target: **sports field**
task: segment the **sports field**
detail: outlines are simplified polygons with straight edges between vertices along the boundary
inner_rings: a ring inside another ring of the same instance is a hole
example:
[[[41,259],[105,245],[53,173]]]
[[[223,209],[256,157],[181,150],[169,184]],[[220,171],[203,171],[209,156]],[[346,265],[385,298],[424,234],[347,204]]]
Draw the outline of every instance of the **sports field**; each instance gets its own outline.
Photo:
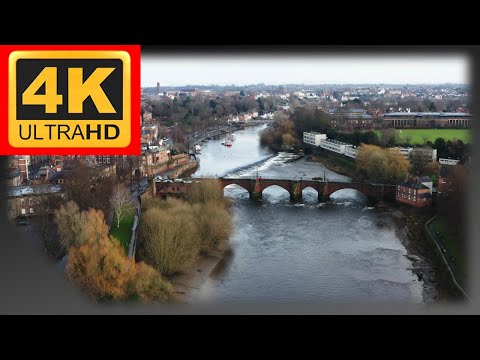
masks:
[[[467,129],[396,129],[397,132],[402,140],[402,141],[407,142],[408,139],[410,144],[424,144],[425,141],[429,141],[434,142],[436,139],[441,137],[445,139],[445,141],[457,139],[457,140],[461,140],[465,143],[471,143],[471,130]],[[381,132],[377,130],[376,133],[380,138]]]

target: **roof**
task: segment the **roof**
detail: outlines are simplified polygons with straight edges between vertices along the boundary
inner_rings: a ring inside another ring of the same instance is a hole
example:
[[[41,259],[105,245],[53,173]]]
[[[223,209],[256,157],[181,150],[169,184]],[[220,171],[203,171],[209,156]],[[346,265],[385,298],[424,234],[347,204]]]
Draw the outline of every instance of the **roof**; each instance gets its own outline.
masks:
[[[471,114],[467,113],[463,113],[443,112],[390,112],[392,113],[387,113],[383,114],[383,117],[422,117],[426,116],[433,117],[471,117]]]
[[[19,167],[12,167],[7,170],[6,178],[9,179],[13,179],[19,176],[20,176],[20,171]]]
[[[354,109],[353,109],[335,108],[333,109],[329,109],[329,112],[332,113],[338,112],[341,113],[355,113],[362,114],[366,112],[366,110],[358,108]]]
[[[404,181],[399,183],[398,185],[405,187],[407,187],[413,189],[421,190],[422,189],[428,189],[430,188],[420,182],[416,182],[415,180],[407,180],[409,181]]]
[[[422,182],[432,182],[432,179],[430,177],[426,176],[423,176],[419,177],[419,180]]]
[[[40,194],[57,193],[62,191],[61,186],[57,185],[47,184],[45,185],[26,186],[10,187],[8,189],[8,197],[18,197],[25,196],[33,194]]]

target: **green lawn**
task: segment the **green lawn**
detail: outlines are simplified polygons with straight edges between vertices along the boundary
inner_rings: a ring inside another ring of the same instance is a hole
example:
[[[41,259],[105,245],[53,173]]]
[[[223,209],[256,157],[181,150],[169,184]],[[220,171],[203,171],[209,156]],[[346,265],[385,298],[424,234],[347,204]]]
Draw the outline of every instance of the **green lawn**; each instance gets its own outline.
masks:
[[[456,243],[457,240],[456,237],[457,236],[456,232],[449,229],[445,222],[440,219],[436,219],[433,224],[433,230],[439,233],[438,237],[444,242],[447,250],[454,258],[456,263],[461,271],[465,274],[465,267],[464,258],[461,253]]]
[[[110,232],[110,235],[117,239],[120,243],[125,249],[128,255],[128,250],[132,234],[131,231],[134,221],[134,215],[132,214],[125,217],[120,223],[120,227],[117,227],[117,223],[115,218]]]
[[[471,130],[467,129],[396,129],[397,132],[402,140],[406,142],[408,137],[410,137],[409,143],[413,145],[415,144],[424,145],[424,137],[427,137],[426,141],[430,141],[433,143],[436,139],[441,137],[445,139],[445,141],[456,139],[461,140],[465,143],[471,143]],[[381,131],[377,130],[376,132],[379,137],[381,136]]]

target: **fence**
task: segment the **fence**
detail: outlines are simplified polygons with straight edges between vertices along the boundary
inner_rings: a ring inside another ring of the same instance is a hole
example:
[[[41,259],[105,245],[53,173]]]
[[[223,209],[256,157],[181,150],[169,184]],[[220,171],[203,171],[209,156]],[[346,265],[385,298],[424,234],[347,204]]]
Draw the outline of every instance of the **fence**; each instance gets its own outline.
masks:
[[[434,216],[425,224],[425,228],[427,235],[430,239],[430,240],[434,242],[442,259],[450,274],[452,278],[454,284],[457,288],[465,297],[467,299],[471,301],[471,299],[464,290],[459,284],[446,259],[436,239],[435,235],[432,235],[429,228],[430,223],[434,220],[435,220],[436,216]]]
[[[138,228],[140,219],[141,209],[141,196],[138,196],[138,202],[135,211],[134,222],[132,228],[132,232],[131,239],[129,247],[128,256],[133,259],[135,259],[136,243],[136,242],[138,235]]]

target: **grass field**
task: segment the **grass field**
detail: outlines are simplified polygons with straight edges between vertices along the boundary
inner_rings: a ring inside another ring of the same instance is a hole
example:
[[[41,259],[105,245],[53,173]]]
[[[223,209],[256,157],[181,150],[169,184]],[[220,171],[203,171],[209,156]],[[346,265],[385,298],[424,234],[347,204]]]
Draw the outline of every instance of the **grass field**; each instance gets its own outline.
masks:
[[[467,129],[396,129],[397,132],[402,140],[402,141],[407,142],[407,138],[410,137],[409,143],[422,145],[424,144],[425,141],[431,141],[433,143],[436,139],[441,137],[445,139],[445,141],[456,139],[461,140],[465,143],[471,143],[471,130]],[[380,138],[381,131],[377,130],[376,133]],[[424,137],[427,139],[424,141]]]
[[[446,247],[449,252],[454,258],[460,270],[465,274],[465,261],[456,243],[456,237],[459,236],[446,225],[445,221],[437,219],[433,224],[434,231],[435,231],[440,235],[438,235],[444,242]]]
[[[130,242],[132,233],[131,232],[134,220],[134,215],[129,215],[124,218],[120,223],[120,227],[117,227],[117,223],[115,218],[111,228],[110,235],[117,239],[120,243],[125,249],[128,254],[128,249]]]

